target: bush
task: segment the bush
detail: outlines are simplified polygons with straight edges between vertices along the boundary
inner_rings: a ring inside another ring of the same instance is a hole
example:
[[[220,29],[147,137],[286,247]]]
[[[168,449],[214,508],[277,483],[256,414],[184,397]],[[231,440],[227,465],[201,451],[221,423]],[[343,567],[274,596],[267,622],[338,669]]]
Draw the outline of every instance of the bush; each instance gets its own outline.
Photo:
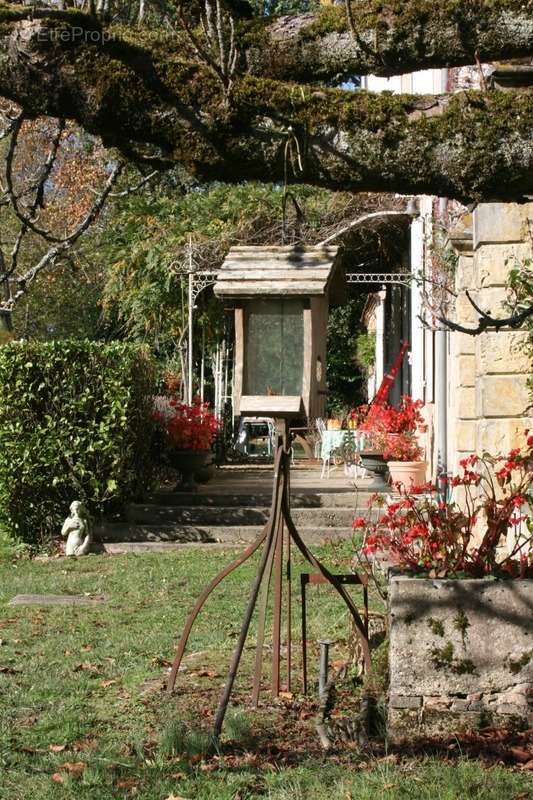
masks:
[[[154,374],[150,360],[142,348],[122,343],[103,344],[85,341],[57,341],[53,342],[12,343],[0,348],[0,525],[11,535],[32,544],[39,544],[59,531],[72,499],[81,499],[94,517],[117,510],[127,501],[140,494],[151,479],[150,447],[152,424],[151,412]]]

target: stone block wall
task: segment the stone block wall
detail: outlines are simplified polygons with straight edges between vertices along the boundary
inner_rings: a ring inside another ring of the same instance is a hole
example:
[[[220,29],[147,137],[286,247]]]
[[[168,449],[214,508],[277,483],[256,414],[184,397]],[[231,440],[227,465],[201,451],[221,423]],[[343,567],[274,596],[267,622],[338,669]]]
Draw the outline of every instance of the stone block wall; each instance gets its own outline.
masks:
[[[475,337],[455,332],[451,337],[449,427],[449,468],[456,472],[460,459],[472,452],[504,453],[523,443],[523,431],[533,426],[527,380],[533,368],[525,348],[528,334],[524,331],[501,330],[497,332],[484,332]],[[532,238],[533,230],[533,202],[525,205],[490,203],[478,206],[472,218],[467,217],[460,228],[451,234],[450,241],[458,256],[456,279],[457,300],[455,310],[455,321],[468,327],[477,327],[478,315],[466,296],[466,289],[480,307],[496,317],[508,316],[509,312],[505,307],[507,279],[510,271],[517,263],[533,256]]]
[[[390,678],[388,724],[389,736],[393,741],[412,740],[422,736],[449,733],[491,722],[514,720],[533,727],[533,580],[438,580],[395,577],[390,582]]]
[[[527,382],[531,367],[525,348],[527,331],[486,332],[475,338],[476,384],[476,413],[477,421],[476,440],[478,453],[486,450],[492,453],[501,452],[523,444],[523,430],[531,426],[531,418],[527,411],[530,401]],[[533,203],[524,205],[491,203],[480,205],[474,214],[473,225],[473,243],[477,301],[481,308],[490,310],[493,316],[505,316],[509,313],[505,306],[508,273],[516,264],[533,255],[530,225],[533,225]]]

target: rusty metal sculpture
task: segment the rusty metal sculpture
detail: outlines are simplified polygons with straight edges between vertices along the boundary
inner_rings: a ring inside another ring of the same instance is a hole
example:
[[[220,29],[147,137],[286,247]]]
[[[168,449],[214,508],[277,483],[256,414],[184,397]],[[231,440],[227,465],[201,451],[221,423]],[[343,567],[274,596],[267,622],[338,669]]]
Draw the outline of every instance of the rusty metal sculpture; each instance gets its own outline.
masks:
[[[225,567],[209,584],[201,594],[187,620],[177,648],[176,654],[168,680],[167,691],[172,693],[192,627],[207,599],[224,578],[248,559],[264,544],[263,550],[251,589],[238,640],[234,651],[225,685],[216,711],[213,734],[215,741],[219,738],[248,633],[253,613],[259,599],[258,626],[252,694],[252,705],[257,706],[260,694],[267,607],[270,587],[273,574],[274,604],[272,643],[272,697],[278,697],[280,691],[281,630],[283,583],[284,574],[283,565],[284,538],[286,550],[286,563],[285,576],[288,583],[287,602],[287,689],[290,690],[291,672],[291,636],[290,547],[292,541],[307,561],[333,586],[344,601],[353,618],[355,628],[361,640],[362,651],[366,670],[370,669],[370,652],[367,634],[367,626],[359,614],[340,576],[334,575],[310,552],[298,533],[290,515],[290,450],[284,446],[284,437],[280,437],[276,450],[273,491],[269,518],[261,534],[240,556]]]

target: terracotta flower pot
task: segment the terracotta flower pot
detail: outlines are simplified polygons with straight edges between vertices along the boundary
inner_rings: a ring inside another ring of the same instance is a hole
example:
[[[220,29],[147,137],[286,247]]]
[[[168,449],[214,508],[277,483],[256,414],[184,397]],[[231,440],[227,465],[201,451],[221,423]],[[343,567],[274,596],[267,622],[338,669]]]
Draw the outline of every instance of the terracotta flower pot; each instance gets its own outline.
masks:
[[[388,461],[387,463],[390,475],[390,479],[393,486],[398,483],[402,484],[405,490],[409,490],[414,486],[418,486],[425,483],[426,465],[426,461]]]

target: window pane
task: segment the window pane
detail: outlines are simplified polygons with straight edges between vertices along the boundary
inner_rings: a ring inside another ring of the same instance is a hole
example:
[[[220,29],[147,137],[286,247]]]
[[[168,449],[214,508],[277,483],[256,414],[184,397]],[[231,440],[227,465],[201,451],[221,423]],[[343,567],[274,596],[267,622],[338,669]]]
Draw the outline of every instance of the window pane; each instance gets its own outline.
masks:
[[[301,395],[303,371],[303,301],[296,299],[271,298],[263,300],[251,300],[246,305],[245,359],[245,393],[251,395]]]

